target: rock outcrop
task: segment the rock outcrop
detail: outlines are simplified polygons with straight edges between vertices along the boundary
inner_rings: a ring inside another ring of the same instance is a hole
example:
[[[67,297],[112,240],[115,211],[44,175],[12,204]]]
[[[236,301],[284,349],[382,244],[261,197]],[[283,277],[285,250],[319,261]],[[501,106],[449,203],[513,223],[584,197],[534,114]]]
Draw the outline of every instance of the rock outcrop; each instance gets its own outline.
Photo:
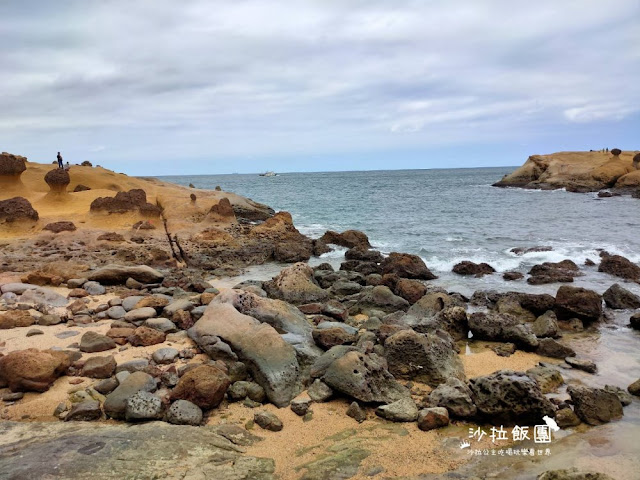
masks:
[[[133,189],[127,192],[119,192],[113,197],[102,197],[96,198],[91,204],[89,209],[93,212],[105,212],[111,214],[118,214],[132,212],[137,212],[146,216],[159,216],[162,211],[160,207],[147,202],[146,192],[141,189]]]
[[[38,212],[34,209],[29,201],[22,197],[16,197],[0,201],[0,224],[5,223],[10,223],[18,222],[23,220],[28,221],[37,221],[39,218]]]
[[[70,176],[68,172],[63,169],[58,168],[49,171],[45,176],[45,181],[50,188],[50,192],[60,194],[66,193],[67,187],[70,183]]]

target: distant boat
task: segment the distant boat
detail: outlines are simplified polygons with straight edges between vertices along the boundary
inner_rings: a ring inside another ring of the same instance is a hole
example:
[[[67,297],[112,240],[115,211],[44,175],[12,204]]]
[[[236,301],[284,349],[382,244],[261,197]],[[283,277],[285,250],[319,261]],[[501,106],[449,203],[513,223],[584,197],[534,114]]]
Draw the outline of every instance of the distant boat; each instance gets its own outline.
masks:
[[[272,171],[267,171],[267,172],[259,174],[259,176],[268,177],[274,177],[279,175]]]

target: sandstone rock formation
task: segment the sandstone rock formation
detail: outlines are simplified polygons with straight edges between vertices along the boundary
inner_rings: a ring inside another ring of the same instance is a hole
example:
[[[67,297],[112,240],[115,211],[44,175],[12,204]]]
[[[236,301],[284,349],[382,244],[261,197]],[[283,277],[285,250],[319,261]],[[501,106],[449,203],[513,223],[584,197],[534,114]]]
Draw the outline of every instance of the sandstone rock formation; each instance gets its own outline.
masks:
[[[102,197],[96,198],[91,204],[89,209],[93,212],[105,212],[110,214],[117,213],[138,212],[143,215],[148,216],[159,216],[161,213],[161,208],[157,206],[147,202],[146,192],[141,189],[133,189],[127,192],[119,192],[113,197]]]
[[[49,171],[45,176],[45,181],[50,188],[50,192],[60,194],[66,193],[67,187],[70,182],[70,176],[68,172],[63,169],[57,168]]]
[[[38,212],[34,209],[29,201],[22,197],[15,197],[9,199],[0,201],[0,224],[5,223],[14,223],[22,220],[31,221],[37,221],[39,218]]]

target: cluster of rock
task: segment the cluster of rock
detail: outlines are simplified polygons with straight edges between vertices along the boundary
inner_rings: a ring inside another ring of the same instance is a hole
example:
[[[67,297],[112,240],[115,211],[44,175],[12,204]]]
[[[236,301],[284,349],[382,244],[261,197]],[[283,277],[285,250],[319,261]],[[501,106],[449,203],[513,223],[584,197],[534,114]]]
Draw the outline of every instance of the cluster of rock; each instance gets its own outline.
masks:
[[[65,351],[17,351],[0,358],[1,379],[13,392],[46,390],[59,375],[77,375],[100,380],[90,387],[79,387],[55,413],[66,420],[93,420],[106,417],[130,421],[163,420],[171,423],[196,425],[224,400],[257,407],[268,401],[279,407],[290,405],[293,412],[311,419],[313,402],[324,402],[338,395],[352,399],[347,415],[364,422],[370,411],[390,421],[415,422],[424,430],[446,426],[451,418],[512,423],[540,423],[543,416],[554,417],[563,428],[582,422],[595,425],[620,417],[629,395],[615,386],[602,389],[572,387],[567,390],[570,398],[549,400],[546,396],[564,383],[561,372],[546,363],[525,372],[505,370],[467,380],[455,342],[470,337],[498,342],[498,354],[508,355],[519,348],[566,361],[566,367],[596,372],[594,362],[576,357],[574,350],[557,340],[563,329],[575,331],[601,321],[604,314],[603,297],[586,289],[562,286],[556,296],[519,293],[476,292],[471,299],[430,286],[423,281],[433,276],[420,257],[394,253],[385,258],[362,242],[349,250],[339,271],[326,264],[313,268],[303,263],[292,265],[268,282],[251,281],[220,291],[202,285],[192,294],[182,288],[197,288],[192,282],[180,282],[146,266],[111,266],[87,272],[86,278],[69,278],[64,281],[71,290],[67,299],[46,288],[27,284],[7,284],[0,287],[6,312],[0,316],[2,329],[65,322],[71,327],[109,320],[112,326],[105,335],[88,331]],[[186,340],[188,335],[194,346],[182,349],[163,346],[146,358],[117,364],[112,354],[82,359],[82,354]],[[638,308],[640,299],[616,283],[604,296],[609,308]],[[120,296],[91,309],[86,302],[89,297],[106,293],[105,286],[121,290]],[[260,427],[281,430],[282,422],[272,414],[258,410],[254,420]],[[189,362],[199,351],[208,354],[209,362]],[[433,390],[427,395],[413,383],[429,385]],[[633,384],[628,391],[637,395],[640,385]],[[470,314],[466,307],[485,308]]]
[[[98,197],[90,204],[90,211],[95,212],[105,212],[111,214],[115,213],[117,214],[131,212],[137,212],[145,216],[156,217],[160,215],[162,210],[159,206],[151,204],[147,201],[146,192],[141,189],[133,189],[126,192],[119,192],[113,197]]]

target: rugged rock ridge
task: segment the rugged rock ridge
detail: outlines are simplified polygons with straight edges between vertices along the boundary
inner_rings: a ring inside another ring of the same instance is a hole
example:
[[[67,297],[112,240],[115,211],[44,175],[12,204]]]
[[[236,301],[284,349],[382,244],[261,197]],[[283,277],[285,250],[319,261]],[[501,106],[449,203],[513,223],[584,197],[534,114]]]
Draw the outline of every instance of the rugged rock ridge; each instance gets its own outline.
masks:
[[[640,188],[640,170],[638,170],[638,162],[633,159],[638,156],[638,152],[626,151],[619,154],[596,152],[562,152],[545,155],[531,155],[523,165],[493,185],[499,187],[515,187],[535,189],[556,189],[565,188],[569,191],[578,192],[586,192],[612,188],[624,190],[632,190]]]

